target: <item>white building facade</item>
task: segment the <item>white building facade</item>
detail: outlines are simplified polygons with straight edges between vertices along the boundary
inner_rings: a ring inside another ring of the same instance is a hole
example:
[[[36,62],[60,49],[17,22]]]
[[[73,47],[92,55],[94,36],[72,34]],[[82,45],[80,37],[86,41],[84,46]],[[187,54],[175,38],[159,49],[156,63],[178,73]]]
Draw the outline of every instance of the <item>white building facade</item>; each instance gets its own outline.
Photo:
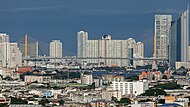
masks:
[[[134,95],[136,96],[141,94],[145,92],[148,88],[148,82],[146,81],[138,81],[132,82],[122,81],[120,82],[112,81],[111,87],[112,85],[113,90],[117,90],[121,91],[122,95]]]
[[[2,42],[4,43],[0,43],[0,54],[1,52],[0,59],[0,64],[2,67],[15,68],[17,66],[21,66],[22,64],[22,54],[18,47],[18,44],[16,43]]]
[[[169,38],[169,33],[171,25],[172,17],[172,15],[163,15],[157,14],[159,15],[155,15],[155,27],[156,43],[156,52],[157,58],[168,58],[169,52],[168,54],[169,50],[168,52]]]
[[[62,58],[62,42],[59,40],[52,40],[52,42],[50,44],[50,57],[53,58]]]
[[[9,40],[9,35],[8,35],[5,33],[0,33],[0,43],[9,42],[10,38]]]
[[[86,57],[86,50],[85,52],[86,49],[86,45],[87,47],[86,42],[88,39],[88,33],[84,31],[79,31],[77,34],[77,57],[80,57],[78,58],[82,57]]]
[[[77,56],[78,58],[83,57],[88,59],[84,59],[81,61],[85,61],[89,64],[99,66],[128,66],[130,62],[127,58],[129,58],[131,57],[130,52],[131,54],[131,50],[129,49],[129,45],[128,40],[112,40],[111,36],[109,35],[103,35],[101,39],[95,40],[89,40],[88,37],[88,33],[83,31],[79,31],[81,32],[78,32],[78,40]],[[140,55],[144,56],[144,47],[143,50],[139,51]],[[135,47],[136,50],[136,41],[134,45]],[[141,48],[139,47],[138,49],[140,50]],[[137,50],[134,51],[137,52]],[[143,47],[145,46],[140,46]]]
[[[81,77],[81,82],[82,84],[86,84],[91,85],[93,83],[93,79],[92,74],[82,74]]]

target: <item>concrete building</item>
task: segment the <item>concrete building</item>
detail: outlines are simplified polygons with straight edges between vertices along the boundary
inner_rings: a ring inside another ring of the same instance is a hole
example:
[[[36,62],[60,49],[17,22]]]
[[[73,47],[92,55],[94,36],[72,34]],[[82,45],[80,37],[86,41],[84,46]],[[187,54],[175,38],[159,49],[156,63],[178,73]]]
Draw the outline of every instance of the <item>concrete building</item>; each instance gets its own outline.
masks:
[[[40,83],[49,83],[51,79],[51,76],[47,75],[25,75],[25,80],[24,78],[25,83],[37,82]]]
[[[112,85],[113,90],[117,90],[121,91],[122,95],[134,95],[136,96],[141,94],[145,92],[148,88],[148,82],[146,81],[137,81],[133,82],[121,81],[120,82],[112,81],[111,87]]]
[[[136,55],[137,57],[144,58],[144,43],[140,42],[137,42],[136,47],[137,48],[136,51],[137,49]]]
[[[132,57],[134,56],[130,54],[132,53],[132,48],[135,48],[135,55],[137,51],[136,44],[136,43],[129,48],[130,47],[128,41],[129,40],[112,40],[111,36],[109,35],[103,35],[101,39],[97,40],[89,40],[88,37],[88,33],[83,31],[79,31],[81,32],[78,32],[77,55],[78,58],[83,57],[88,58],[81,61],[82,62],[87,62],[87,64],[95,66],[126,66],[130,65],[130,61],[125,59],[119,59],[122,58],[127,58]],[[142,43],[138,43],[139,45],[138,52],[139,52],[138,56],[142,55],[143,57],[144,53],[144,47],[143,50],[139,50],[144,46],[142,46],[143,44]],[[109,58],[114,58],[112,59]],[[114,59],[115,58],[117,59]]]
[[[4,43],[0,43],[0,54],[1,52],[0,59],[0,65],[3,67],[15,68],[17,66],[21,66],[22,64],[22,54],[19,49],[17,43],[3,42]]]
[[[102,86],[102,79],[98,78],[93,78],[93,82],[95,83],[95,87],[99,87]]]
[[[3,78],[7,77],[11,77],[13,79],[20,79],[20,75],[17,71],[16,73],[14,67],[13,69],[1,68],[0,69],[0,74]]]
[[[136,42],[135,39],[131,38],[129,38],[128,40],[127,38],[128,45],[129,51],[130,49],[129,54],[129,56],[133,58],[144,58],[144,43],[140,42]],[[131,59],[130,64],[130,65],[134,67],[139,66],[143,66],[144,65],[144,61],[142,60],[136,60],[132,61]]]
[[[53,58],[62,58],[62,44],[60,40],[52,40],[52,42],[50,44],[50,57]],[[62,61],[58,59],[57,59],[53,59],[49,61],[53,62]]]
[[[178,69],[182,67],[182,66],[186,68],[186,69],[190,69],[190,62],[176,62],[175,64],[175,68]]]
[[[80,57],[78,58],[82,57],[86,57],[86,50],[85,52],[86,49],[86,45],[87,47],[86,42],[88,39],[88,33],[84,31],[79,31],[77,34],[77,57]]]
[[[144,58],[144,43],[140,42],[137,42],[136,45],[136,52],[134,57],[137,58]],[[136,66],[143,66],[144,65],[144,61],[142,60],[138,60],[140,61],[136,61]]]
[[[128,54],[127,41],[123,40],[111,40],[111,36],[110,38],[109,35],[104,35],[101,40],[88,40],[87,42],[86,53],[86,57],[92,58],[94,57],[98,59],[88,59],[87,62],[93,64],[105,66],[128,66],[128,60],[116,59],[106,59],[109,58],[128,58],[129,55]]]
[[[90,103],[91,107],[115,107],[116,106],[114,101],[108,100],[110,101],[102,100],[101,99],[99,100],[91,101]]]
[[[115,90],[103,90],[101,94],[102,95],[102,99],[108,100],[112,100],[112,97],[118,98],[117,99],[119,102],[122,97],[121,91]]]
[[[172,17],[172,15],[165,15],[157,14],[159,15],[155,15],[155,26],[154,30],[155,28],[156,40],[156,57],[159,58],[168,58],[168,53],[169,37],[169,33],[171,25]]]
[[[81,82],[82,84],[86,84],[91,85],[93,83],[93,79],[92,74],[82,74],[81,77]]]
[[[10,36],[5,33],[0,33],[0,43],[9,42],[10,41],[9,37]]]
[[[184,11],[179,19],[176,20],[178,21],[172,21],[172,23],[170,33],[170,38],[169,42],[170,40],[169,47],[169,63],[170,67],[175,67],[175,62],[188,62],[189,58],[188,57],[189,52],[188,54],[189,38],[189,8],[188,6],[187,10]]]
[[[133,104],[127,105],[130,107],[155,107],[155,102],[136,102]]]
[[[123,76],[115,76],[113,79],[113,81],[120,82],[120,81],[124,81],[125,77]]]

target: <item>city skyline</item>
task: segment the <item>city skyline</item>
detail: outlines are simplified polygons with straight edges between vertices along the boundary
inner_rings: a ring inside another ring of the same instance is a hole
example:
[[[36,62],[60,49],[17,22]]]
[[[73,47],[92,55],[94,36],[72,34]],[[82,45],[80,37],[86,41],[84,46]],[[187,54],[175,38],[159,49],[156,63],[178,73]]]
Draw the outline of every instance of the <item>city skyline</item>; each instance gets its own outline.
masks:
[[[157,0],[99,0],[92,1],[86,0],[61,0],[57,1],[47,0],[19,0],[15,2],[5,1],[0,0],[0,86],[1,90],[0,97],[0,107],[94,107],[190,107],[190,40],[189,33],[190,29],[189,12],[189,6],[190,0],[165,0],[161,1]]]
[[[152,5],[144,9],[148,4],[137,1],[124,1],[118,2],[117,1],[118,5],[114,5],[116,1],[112,1],[108,2],[104,1],[90,2],[84,0],[82,3],[77,1],[73,3],[69,1],[54,3],[50,1],[46,2],[41,1],[37,4],[32,1],[30,3],[26,3],[23,1],[13,4],[8,5],[8,2],[3,2],[0,10],[2,17],[0,18],[2,25],[0,32],[5,32],[10,35],[11,35],[12,41],[16,41],[20,38],[26,33],[34,38],[36,38],[48,44],[51,40],[56,39],[60,39],[64,45],[64,49],[68,50],[76,55],[77,46],[75,42],[73,42],[71,45],[69,41],[77,41],[76,38],[76,33],[81,30],[87,31],[91,37],[90,39],[96,39],[105,34],[110,34],[113,38],[118,39],[124,39],[132,37],[138,41],[142,41],[145,45],[145,56],[152,56],[153,52],[153,42],[148,41],[153,41],[153,37],[154,27],[153,29],[154,21],[154,15],[158,13],[164,14],[165,13],[171,13],[175,20],[185,8],[188,3],[188,0],[184,1],[180,1],[174,0],[173,2],[166,0],[163,4],[156,1],[145,0]],[[89,5],[80,7],[81,6],[76,4],[83,4],[83,2]],[[108,5],[106,8],[102,3],[107,3]],[[129,5],[138,5],[134,7]],[[38,24],[40,26],[35,26]],[[69,47],[72,45],[72,48]],[[21,4],[25,3],[25,5]],[[42,38],[46,37],[46,39]]]

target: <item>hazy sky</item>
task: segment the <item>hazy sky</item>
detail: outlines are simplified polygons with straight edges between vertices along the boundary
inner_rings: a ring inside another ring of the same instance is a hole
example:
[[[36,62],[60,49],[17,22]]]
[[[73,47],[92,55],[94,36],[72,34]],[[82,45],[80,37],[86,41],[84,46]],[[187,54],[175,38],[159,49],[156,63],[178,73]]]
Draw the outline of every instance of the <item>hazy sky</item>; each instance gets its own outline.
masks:
[[[12,41],[19,41],[26,33],[30,36],[47,44],[53,39],[59,39],[63,42],[64,54],[69,53],[76,54],[76,45],[77,31],[84,30],[88,32],[90,39],[96,39],[100,38],[104,34],[110,34],[113,39],[127,39],[131,37],[137,40],[145,43],[145,55],[150,57],[153,53],[153,42],[154,20],[154,14],[162,14],[169,13],[173,15],[173,20],[180,16],[181,12],[186,9],[188,3],[190,3],[190,0],[0,0],[0,32],[6,33],[10,35]],[[40,50],[48,49],[48,45],[43,45],[47,47]],[[46,52],[50,50],[46,50]]]

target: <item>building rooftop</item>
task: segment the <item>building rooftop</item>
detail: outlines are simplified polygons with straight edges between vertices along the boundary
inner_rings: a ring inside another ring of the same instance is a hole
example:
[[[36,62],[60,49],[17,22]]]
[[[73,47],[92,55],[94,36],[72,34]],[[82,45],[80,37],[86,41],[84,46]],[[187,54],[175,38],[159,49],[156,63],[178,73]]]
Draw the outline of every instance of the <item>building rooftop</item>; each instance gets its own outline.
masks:
[[[166,103],[168,104],[164,104],[157,107],[166,107],[175,106],[176,107],[181,106],[181,105],[174,103]]]

